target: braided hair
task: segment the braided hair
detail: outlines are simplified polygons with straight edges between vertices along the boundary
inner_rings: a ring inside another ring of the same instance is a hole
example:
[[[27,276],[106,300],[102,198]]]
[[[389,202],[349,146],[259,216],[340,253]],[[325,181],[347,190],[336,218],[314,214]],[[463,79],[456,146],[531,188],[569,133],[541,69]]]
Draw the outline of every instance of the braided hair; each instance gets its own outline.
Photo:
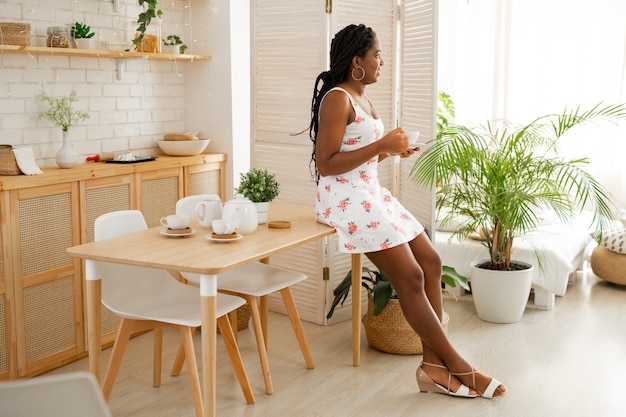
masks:
[[[364,57],[369,49],[373,47],[376,37],[375,32],[370,28],[362,24],[358,25],[351,24],[347,26],[336,34],[331,43],[330,56],[330,69],[319,74],[315,81],[311,109],[311,122],[309,128],[309,135],[313,145],[311,160],[310,164],[315,164],[315,175],[316,181],[319,181],[319,172],[317,168],[315,160],[316,146],[316,141],[319,125],[319,111],[322,99],[327,92],[345,79],[349,71],[352,60],[355,56]]]

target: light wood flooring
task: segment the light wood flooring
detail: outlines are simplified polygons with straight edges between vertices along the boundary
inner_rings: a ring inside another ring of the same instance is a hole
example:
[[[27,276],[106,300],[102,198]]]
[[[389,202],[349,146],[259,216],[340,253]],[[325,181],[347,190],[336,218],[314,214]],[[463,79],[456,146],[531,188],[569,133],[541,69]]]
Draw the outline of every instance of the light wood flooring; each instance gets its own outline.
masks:
[[[304,326],[316,364],[315,369],[306,370],[287,317],[272,312],[270,317],[269,356],[275,391],[274,395],[266,395],[251,327],[240,332],[240,347],[256,400],[256,404],[246,405],[222,342],[218,340],[217,412],[220,417],[243,417],[418,416],[504,416],[508,417],[581,416],[605,417],[626,416],[626,288],[604,283],[587,270],[579,273],[576,282],[570,284],[565,297],[557,297],[555,309],[550,311],[527,309],[520,323],[502,325],[492,324],[478,320],[470,296],[464,296],[457,302],[447,300],[444,307],[450,315],[449,336],[459,351],[479,369],[498,378],[508,386],[508,395],[497,400],[477,399],[458,399],[436,394],[419,393],[415,380],[415,372],[422,356],[401,356],[382,353],[369,347],[363,334],[361,367],[351,366],[351,325],[349,321],[326,327],[304,322]],[[151,363],[152,333],[131,340],[109,404],[114,417],[173,417],[194,416],[186,369],[181,377],[171,378],[168,373],[178,341],[177,333],[165,331],[163,378],[161,388],[152,388]],[[55,374],[89,369],[86,358],[49,372]],[[200,353],[200,338],[196,333],[196,349]],[[103,363],[108,360],[109,349],[103,352]]]

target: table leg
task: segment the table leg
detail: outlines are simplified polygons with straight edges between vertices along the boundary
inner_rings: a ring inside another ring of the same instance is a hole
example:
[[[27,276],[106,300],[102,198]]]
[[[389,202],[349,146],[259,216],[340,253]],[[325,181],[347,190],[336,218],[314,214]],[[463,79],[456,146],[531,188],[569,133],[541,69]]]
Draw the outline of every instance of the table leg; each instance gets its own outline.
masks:
[[[85,260],[85,267],[87,320],[88,336],[89,371],[95,376],[97,382],[101,384],[101,313],[101,280],[98,276],[95,261]]]
[[[260,310],[260,314],[261,326],[265,343],[265,344],[267,350],[268,338],[268,331],[269,309],[269,294],[261,297],[260,298],[259,306]],[[263,258],[258,262],[265,264],[269,264],[269,257]]]
[[[360,366],[360,350],[361,328],[361,287],[362,255],[359,253],[351,255],[352,273],[352,321],[353,335],[352,339],[353,349],[353,366]]]
[[[217,275],[200,275],[200,288],[202,323],[201,339],[202,347],[202,382],[204,413],[205,417],[216,417],[216,345],[217,335],[216,331],[217,295]]]

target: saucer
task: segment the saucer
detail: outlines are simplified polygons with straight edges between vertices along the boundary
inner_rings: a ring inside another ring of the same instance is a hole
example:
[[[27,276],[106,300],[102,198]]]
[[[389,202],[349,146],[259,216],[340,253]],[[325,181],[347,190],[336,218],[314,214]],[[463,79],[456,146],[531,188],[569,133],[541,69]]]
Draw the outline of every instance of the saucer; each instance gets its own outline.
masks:
[[[426,144],[427,143],[414,142],[409,144],[409,147],[412,148],[420,147],[422,151],[425,148]]]
[[[170,233],[169,234],[168,229],[163,229],[159,232],[163,235],[171,237],[182,237],[189,236],[195,233],[196,232],[195,229],[191,229],[190,231],[182,233]]]
[[[244,235],[238,234],[234,237],[230,238],[215,238],[211,235],[213,234],[208,234],[205,236],[207,240],[208,240],[216,242],[230,242],[242,239]]]

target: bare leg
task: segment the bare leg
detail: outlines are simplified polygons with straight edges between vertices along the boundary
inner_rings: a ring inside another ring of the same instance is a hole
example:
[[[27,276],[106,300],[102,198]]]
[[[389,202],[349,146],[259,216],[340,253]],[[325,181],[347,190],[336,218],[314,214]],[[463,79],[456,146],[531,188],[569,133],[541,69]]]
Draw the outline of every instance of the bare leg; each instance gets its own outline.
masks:
[[[443,307],[441,292],[441,260],[424,232],[410,243],[381,251],[366,254],[371,261],[386,275],[397,292],[401,308],[408,322],[421,337],[424,348],[424,361],[446,366],[449,371],[455,373],[464,373],[473,369],[452,346],[443,329],[441,322]],[[450,389],[455,392],[460,385],[460,381],[480,394],[484,392],[492,378],[479,373],[475,374],[459,375],[457,379],[452,377]],[[444,386],[448,386],[449,374],[445,369],[425,366],[424,369],[434,381]],[[494,396],[504,395],[506,388],[501,384],[495,391]]]

